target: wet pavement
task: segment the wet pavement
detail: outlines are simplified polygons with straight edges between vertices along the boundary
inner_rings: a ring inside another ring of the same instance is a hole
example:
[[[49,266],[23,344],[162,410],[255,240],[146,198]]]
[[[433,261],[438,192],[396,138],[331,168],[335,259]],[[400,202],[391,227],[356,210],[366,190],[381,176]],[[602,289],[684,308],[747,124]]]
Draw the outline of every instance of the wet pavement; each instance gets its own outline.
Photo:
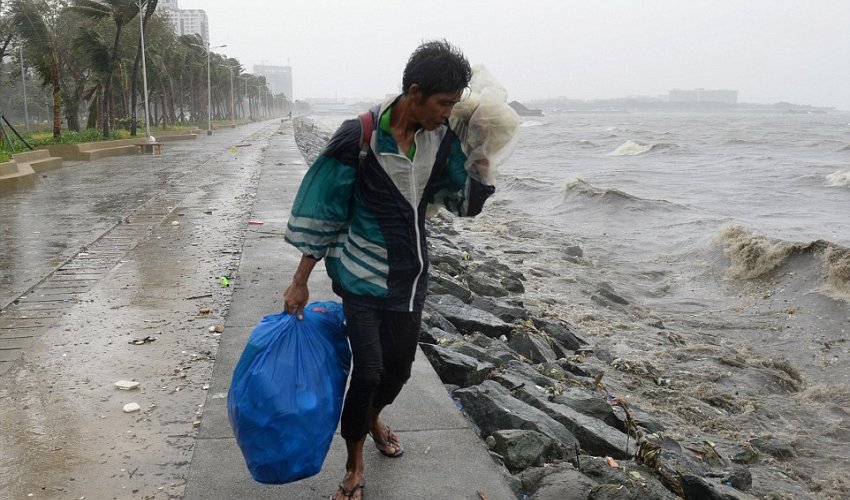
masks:
[[[0,199],[2,282],[0,288],[0,413],[0,490],[3,498],[159,498],[181,496],[221,333],[209,329],[223,323],[232,289],[221,286],[219,276],[235,274],[266,146],[282,125],[278,122],[265,122],[199,136],[198,140],[168,143],[160,156],[130,156],[75,163],[51,172],[31,188],[7,192]],[[141,381],[140,389],[122,392],[112,385],[121,379]],[[133,401],[141,406],[140,412],[124,413],[122,407]],[[133,340],[150,339],[136,346]]]
[[[227,421],[225,399],[232,370],[252,328],[262,315],[278,311],[280,295],[297,262],[297,252],[281,242],[290,204],[306,166],[294,142],[290,123],[266,122],[200,136],[197,140],[166,144],[161,157],[128,156],[74,164],[50,173],[35,186],[0,197],[2,225],[2,281],[0,311],[0,498],[136,499],[185,498],[202,499],[327,498],[343,475],[345,459],[344,444],[337,434],[320,475],[285,486],[260,485],[251,479]],[[384,459],[372,446],[366,453],[369,498],[460,498],[502,500],[515,497],[468,422],[459,413],[421,352],[414,366],[414,377],[385,416],[408,443],[403,460]],[[311,281],[312,300],[334,298],[320,265]],[[114,387],[118,380],[138,381],[139,388],[127,391]],[[127,414],[123,407],[134,402],[140,409]],[[230,286],[222,286],[221,276],[228,277]],[[258,217],[264,224],[247,224]]]

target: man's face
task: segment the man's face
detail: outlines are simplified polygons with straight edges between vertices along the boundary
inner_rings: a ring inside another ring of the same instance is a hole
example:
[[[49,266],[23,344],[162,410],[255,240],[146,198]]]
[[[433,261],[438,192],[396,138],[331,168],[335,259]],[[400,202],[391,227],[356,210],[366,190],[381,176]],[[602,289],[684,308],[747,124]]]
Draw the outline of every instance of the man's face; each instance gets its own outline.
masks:
[[[444,124],[451,114],[454,105],[458,103],[462,95],[462,90],[439,93],[424,97],[422,93],[416,89],[412,94],[414,105],[414,115],[418,123],[427,130],[433,130]]]

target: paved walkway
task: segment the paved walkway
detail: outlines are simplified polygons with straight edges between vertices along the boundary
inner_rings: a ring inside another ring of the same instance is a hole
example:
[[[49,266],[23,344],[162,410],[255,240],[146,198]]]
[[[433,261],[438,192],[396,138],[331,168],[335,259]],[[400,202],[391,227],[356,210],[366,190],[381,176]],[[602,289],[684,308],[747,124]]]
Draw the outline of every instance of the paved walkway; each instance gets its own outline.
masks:
[[[280,312],[282,292],[290,280],[300,255],[282,239],[292,200],[307,166],[295,143],[291,127],[287,122],[282,128],[282,134],[274,136],[268,149],[256,197],[253,218],[264,221],[263,226],[253,226],[246,238],[232,302],[219,349],[185,493],[185,499],[316,499],[329,497],[344,474],[345,454],[344,441],[336,434],[322,471],[316,476],[289,485],[269,486],[254,482],[248,472],[228,422],[225,396],[233,369],[253,327],[263,315]],[[508,500],[516,498],[465,418],[458,411],[421,351],[414,365],[412,378],[395,404],[385,411],[384,418],[402,438],[406,447],[406,454],[398,460],[382,457],[367,437],[365,498],[386,500],[401,499],[469,499]],[[335,299],[321,264],[315,269],[311,281],[311,301]]]

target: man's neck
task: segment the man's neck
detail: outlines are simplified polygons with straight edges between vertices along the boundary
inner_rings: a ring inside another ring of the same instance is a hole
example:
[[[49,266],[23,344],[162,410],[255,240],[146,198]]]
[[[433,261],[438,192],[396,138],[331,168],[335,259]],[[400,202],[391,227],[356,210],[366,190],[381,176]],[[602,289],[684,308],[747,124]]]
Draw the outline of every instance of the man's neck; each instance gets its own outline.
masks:
[[[416,132],[420,126],[413,115],[411,105],[410,97],[403,95],[393,106],[391,112],[390,121],[391,129],[396,133],[400,133],[404,135],[412,134]]]

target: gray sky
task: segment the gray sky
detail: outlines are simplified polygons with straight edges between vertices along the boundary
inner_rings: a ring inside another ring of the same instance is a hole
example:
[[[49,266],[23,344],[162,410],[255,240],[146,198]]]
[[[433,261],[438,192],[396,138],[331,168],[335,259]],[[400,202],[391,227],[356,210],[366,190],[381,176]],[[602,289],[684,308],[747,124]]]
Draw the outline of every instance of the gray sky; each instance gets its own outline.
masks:
[[[403,68],[410,53],[422,39],[445,38],[463,49],[471,63],[483,63],[507,88],[512,99],[524,100],[554,96],[577,98],[608,98],[635,94],[660,95],[674,88],[737,89],[740,101],[770,103],[780,101],[829,106],[850,110],[850,0],[451,0],[407,1],[395,0],[180,0],[180,8],[204,8],[209,16],[211,45],[228,44],[218,51],[237,58],[251,70],[254,63],[292,65],[295,97],[379,97],[398,90]]]

